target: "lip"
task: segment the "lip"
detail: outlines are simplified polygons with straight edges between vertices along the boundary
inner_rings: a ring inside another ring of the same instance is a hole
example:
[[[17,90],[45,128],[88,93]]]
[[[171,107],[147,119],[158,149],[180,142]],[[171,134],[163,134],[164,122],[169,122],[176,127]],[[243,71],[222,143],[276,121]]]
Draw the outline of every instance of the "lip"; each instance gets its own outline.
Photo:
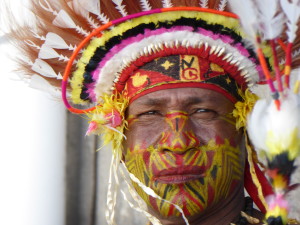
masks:
[[[185,167],[172,168],[164,170],[158,171],[154,174],[154,176],[153,180],[156,182],[164,183],[169,184],[176,184],[185,183],[194,180],[199,179],[204,177],[205,175],[206,168],[203,166],[183,166]]]

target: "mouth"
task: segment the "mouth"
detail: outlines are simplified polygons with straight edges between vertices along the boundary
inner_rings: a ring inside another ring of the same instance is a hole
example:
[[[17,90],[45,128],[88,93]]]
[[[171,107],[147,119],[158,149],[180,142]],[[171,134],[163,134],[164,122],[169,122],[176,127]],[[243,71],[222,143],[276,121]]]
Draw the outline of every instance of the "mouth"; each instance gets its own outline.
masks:
[[[205,167],[199,166],[183,166],[185,167],[172,168],[164,170],[159,171],[154,174],[154,176],[153,180],[156,182],[164,183],[169,184],[179,184],[184,183],[195,180],[205,177],[205,171],[206,171]]]

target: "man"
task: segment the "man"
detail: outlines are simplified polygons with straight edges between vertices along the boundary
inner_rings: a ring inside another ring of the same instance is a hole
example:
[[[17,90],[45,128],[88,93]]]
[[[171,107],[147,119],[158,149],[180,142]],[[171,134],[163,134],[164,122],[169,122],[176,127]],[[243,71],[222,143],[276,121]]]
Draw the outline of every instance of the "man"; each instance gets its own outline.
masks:
[[[162,198],[171,202],[167,202],[150,197],[137,187],[138,192],[151,208],[152,213],[166,224],[186,224],[180,218],[180,214],[171,203],[180,206],[191,224],[228,224],[239,219],[240,212],[244,210],[244,191],[243,178],[246,154],[241,132],[236,131],[234,122],[228,117],[233,110],[234,104],[217,92],[200,88],[181,88],[157,91],[141,97],[130,104],[127,111],[129,120],[128,129],[125,133],[127,138],[124,149],[125,162],[130,172],[134,174],[139,180],[152,189]]]
[[[153,224],[217,224],[221,225],[234,224],[262,224],[263,215],[254,209],[251,200],[244,198],[244,185],[262,213],[268,208],[264,196],[272,193],[267,181],[258,167],[254,152],[243,129],[247,114],[255,102],[255,98],[247,89],[260,80],[262,68],[252,47],[247,44],[236,15],[225,11],[226,1],[203,1],[199,9],[198,2],[140,1],[140,10],[135,1],[127,1],[126,6],[120,1],[101,1],[101,10],[98,1],[83,3],[77,0],[69,1],[58,0],[54,2],[42,1],[34,4],[33,10],[39,19],[38,30],[31,35],[25,50],[33,62],[23,66],[32,73],[59,78],[63,68],[66,66],[62,83],[63,99],[68,109],[75,113],[86,113],[90,119],[90,126],[87,133],[104,134],[104,143],[112,142],[113,155],[112,173],[116,173],[117,163],[124,162],[134,188],[147,205],[148,209],[145,214]],[[108,223],[113,224],[114,200],[110,192],[109,201]],[[94,107],[82,110],[71,106],[69,99],[75,104],[96,103]],[[281,215],[272,214],[270,224],[282,224]],[[72,90],[68,99],[67,92],[69,80]],[[270,57],[269,49],[262,49],[266,57]],[[98,26],[96,19],[100,19],[104,25]],[[21,34],[20,41],[28,35]],[[193,7],[173,7],[184,5]],[[60,61],[68,61],[67,66]],[[109,21],[104,13],[111,17]],[[89,32],[91,26],[96,29]]]

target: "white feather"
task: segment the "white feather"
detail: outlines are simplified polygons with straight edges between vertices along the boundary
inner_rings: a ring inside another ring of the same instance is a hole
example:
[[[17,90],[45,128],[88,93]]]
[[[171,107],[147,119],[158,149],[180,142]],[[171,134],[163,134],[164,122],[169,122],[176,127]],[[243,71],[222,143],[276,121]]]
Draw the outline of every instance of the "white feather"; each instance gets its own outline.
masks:
[[[113,2],[116,6],[116,8],[120,13],[123,17],[127,16],[128,14],[125,9],[125,5],[122,4],[123,0],[112,0]]]
[[[260,34],[261,32],[263,39],[267,40],[271,40],[277,38],[281,33],[283,29],[284,23],[284,16],[282,12],[278,12],[279,4],[278,0],[261,0],[256,2],[258,3],[256,4],[258,13]]]
[[[148,11],[152,9],[150,4],[148,0],[140,0],[140,3],[143,11]]]
[[[66,11],[62,10],[61,9],[55,18],[52,23],[56,26],[64,28],[69,28],[74,29],[79,33],[85,36],[87,36],[89,33],[82,28],[77,25],[76,24],[69,15]]]
[[[47,40],[45,39],[47,38],[38,34],[34,31],[33,30],[31,31],[34,37],[43,41]]]
[[[103,13],[102,13],[98,15],[97,16],[98,21],[102,23],[102,24],[106,24],[111,20]]]
[[[218,9],[220,11],[224,11],[227,4],[227,0],[221,0],[219,4]]]
[[[289,0],[280,0],[281,6],[288,20],[287,23],[288,29],[287,33],[288,37],[288,41],[291,43],[295,40],[296,36],[296,32],[298,28],[298,26],[297,24],[299,19],[300,13],[300,11],[299,0],[292,0],[291,4]]]
[[[39,59],[36,59],[31,68],[34,71],[38,73],[43,76],[51,78],[57,78],[58,76],[58,75],[50,65],[41,59],[37,58]]]
[[[68,6],[77,14],[82,16],[86,18],[88,15],[89,14],[88,11],[87,11],[81,6],[77,0],[73,0],[73,1],[68,2]]]
[[[47,33],[44,44],[52,48],[59,49],[65,49],[74,50],[74,46],[70,45],[67,44],[62,37],[52,32],[48,32],[50,33]]]
[[[241,24],[242,25],[244,30],[247,34],[249,37],[251,41],[255,43],[256,33],[257,35],[257,30],[259,26],[259,22],[257,18],[257,14],[256,8],[251,0],[242,0],[244,1],[238,0],[229,0],[229,3],[232,10],[235,13],[239,16]]]
[[[61,97],[61,90],[60,92],[59,88],[56,88],[52,85],[44,78],[40,76],[36,75],[32,75],[29,83],[29,87],[39,90],[43,91],[44,92],[49,94],[55,98],[60,99]]]
[[[72,1],[77,3],[76,4],[80,6],[87,11],[92,13],[96,15],[99,15],[100,13],[100,1],[98,0],[74,0]]]
[[[200,0],[200,7],[203,8],[208,8],[208,0]]]
[[[90,15],[89,11],[88,11],[83,7],[82,6],[78,0],[74,0],[68,3],[68,4],[71,9],[76,13],[80,15],[86,19],[90,26],[90,27],[94,29],[95,28],[99,27],[99,23],[98,25]]]
[[[40,52],[39,50],[38,58],[43,59],[49,59],[58,58],[58,60],[61,60],[65,62],[69,61],[69,58],[56,52],[54,49],[44,44],[41,47]]]
[[[99,21],[103,23],[103,24],[107,24],[110,20],[109,19],[104,13],[100,13],[97,17]]]
[[[289,146],[291,145],[291,135],[295,129],[298,129],[298,137],[300,140],[300,96],[293,93],[290,91],[286,94],[285,98],[281,99],[281,105],[280,110],[277,110],[275,103],[272,99],[262,99],[257,102],[248,120],[248,131],[252,142],[257,149],[267,151],[265,152],[270,152],[273,150],[269,148],[268,141],[274,144],[284,151],[285,150],[289,150]],[[274,133],[271,140],[270,138],[270,132]]]
[[[40,50],[41,47],[35,44],[33,41],[29,40],[25,40],[24,42],[29,46],[37,49]]]
[[[57,11],[56,11],[51,7],[50,3],[46,0],[42,0],[46,5],[46,6],[42,4],[41,0],[39,0],[39,4],[41,7],[42,8],[46,11],[53,13],[52,14],[56,16],[58,14]]]
[[[173,7],[173,3],[172,5],[171,0],[162,0],[163,9],[164,8],[169,8]]]

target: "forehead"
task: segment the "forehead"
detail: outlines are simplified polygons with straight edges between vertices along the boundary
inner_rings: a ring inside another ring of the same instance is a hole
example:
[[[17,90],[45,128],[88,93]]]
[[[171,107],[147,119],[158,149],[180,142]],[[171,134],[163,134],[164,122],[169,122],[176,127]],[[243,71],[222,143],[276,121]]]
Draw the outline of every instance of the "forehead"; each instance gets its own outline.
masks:
[[[129,108],[134,107],[139,107],[157,105],[168,107],[169,106],[187,106],[195,104],[205,104],[223,106],[221,105],[232,106],[233,108],[233,103],[226,98],[226,97],[219,93],[215,91],[207,89],[201,88],[177,88],[173,89],[166,89],[152,92],[141,97],[132,102],[129,106]]]

